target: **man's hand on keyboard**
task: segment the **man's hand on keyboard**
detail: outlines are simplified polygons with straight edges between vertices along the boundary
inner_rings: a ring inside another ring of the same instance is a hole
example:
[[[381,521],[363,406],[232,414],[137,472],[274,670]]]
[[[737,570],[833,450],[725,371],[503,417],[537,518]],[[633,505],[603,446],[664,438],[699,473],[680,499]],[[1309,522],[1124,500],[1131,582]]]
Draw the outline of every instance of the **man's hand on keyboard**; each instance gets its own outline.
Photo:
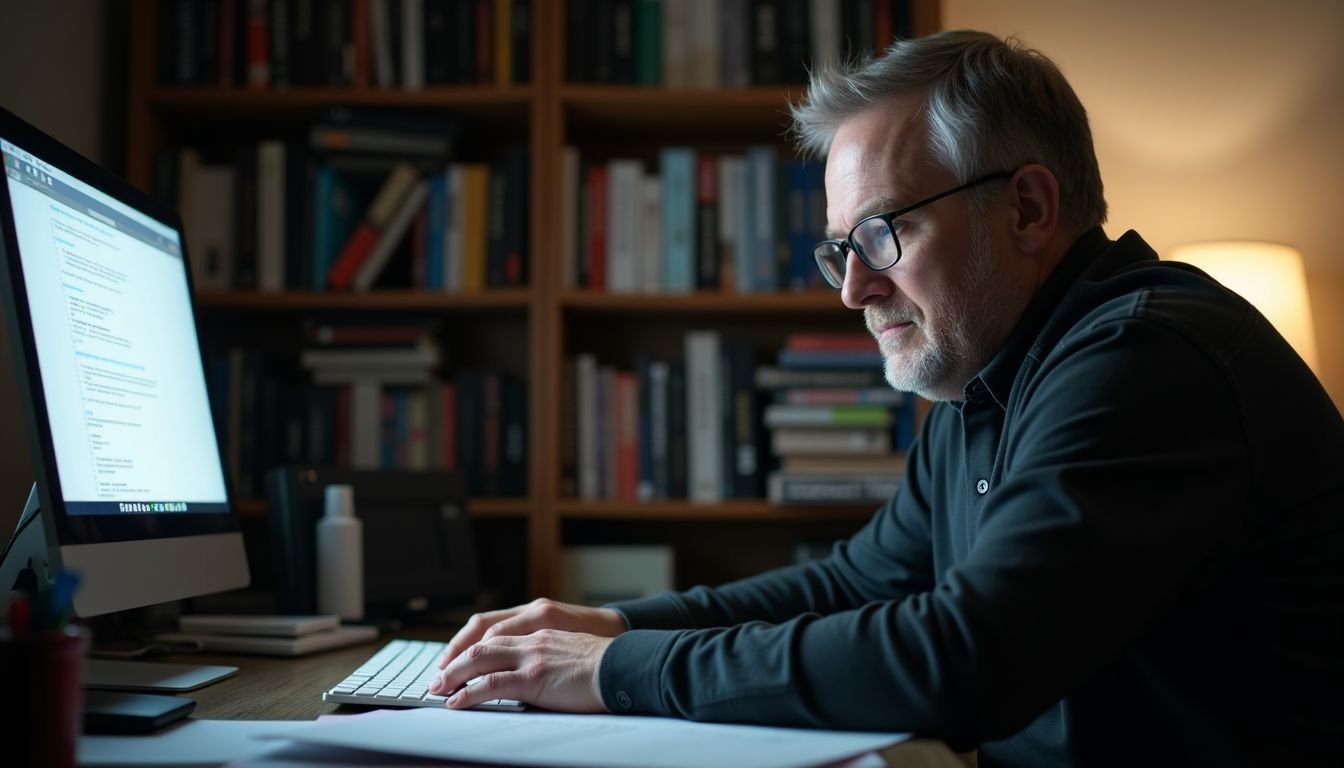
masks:
[[[525,636],[497,635],[482,640],[455,656],[430,687],[431,694],[442,695],[455,691],[446,702],[450,708],[465,709],[493,699],[514,699],[555,711],[582,713],[606,712],[598,684],[598,670],[602,656],[612,639],[591,634],[542,629]],[[467,681],[480,677],[474,684],[467,686]]]
[[[613,638],[627,629],[624,619],[614,609],[594,608],[563,603],[541,598],[524,605],[474,615],[449,643],[438,663],[439,669],[444,669],[463,651],[481,641],[503,636],[526,636],[542,629],[552,629]]]

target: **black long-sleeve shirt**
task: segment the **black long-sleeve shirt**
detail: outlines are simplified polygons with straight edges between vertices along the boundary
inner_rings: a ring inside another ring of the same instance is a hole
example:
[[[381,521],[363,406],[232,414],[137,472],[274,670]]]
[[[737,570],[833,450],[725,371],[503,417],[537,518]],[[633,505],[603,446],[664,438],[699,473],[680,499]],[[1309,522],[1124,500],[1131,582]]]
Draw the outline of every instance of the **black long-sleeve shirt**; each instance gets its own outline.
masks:
[[[916,732],[980,750],[982,765],[1084,765],[1179,759],[1226,764],[1276,762],[1291,754],[1339,765],[1344,747],[1344,421],[1307,366],[1251,306],[1188,266],[1163,261],[1132,231],[1112,243],[1096,228],[1080,238],[1036,295],[1001,350],[964,390],[964,401],[935,404],[909,457],[901,490],[852,538],[836,545],[829,558],[716,587],[615,604],[632,628],[609,646],[599,672],[603,701],[615,712],[679,716],[697,720]]]

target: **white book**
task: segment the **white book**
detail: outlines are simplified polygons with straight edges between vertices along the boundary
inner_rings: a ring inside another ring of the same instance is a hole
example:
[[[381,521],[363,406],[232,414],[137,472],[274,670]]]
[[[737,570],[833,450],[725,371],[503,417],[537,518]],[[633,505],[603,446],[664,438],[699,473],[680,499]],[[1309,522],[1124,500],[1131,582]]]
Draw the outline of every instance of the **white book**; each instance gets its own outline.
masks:
[[[838,63],[840,56],[839,47],[841,22],[840,24],[841,4],[840,0],[810,0],[809,15],[809,25],[811,37],[812,59],[814,69],[822,65]]]
[[[691,502],[706,504],[719,503],[723,497],[723,405],[722,401],[720,336],[716,331],[688,332],[685,340],[687,407],[687,453],[688,491]]]
[[[370,2],[368,5],[370,17],[369,24],[375,84],[380,88],[390,88],[395,86],[392,53],[390,21],[387,2]]]
[[[401,17],[402,32],[401,36],[402,56],[402,86],[407,90],[421,90],[425,83],[424,24],[423,0],[402,0]]]
[[[577,235],[578,199],[580,192],[579,178],[580,158],[578,149],[570,144],[562,148],[562,180],[560,236],[561,240],[561,287],[566,290],[574,288],[577,274],[577,260],[578,256]]]
[[[378,240],[358,269],[351,283],[353,290],[364,291],[370,289],[407,233],[428,196],[428,181],[421,179],[410,190],[387,224],[379,234]]]
[[[734,289],[740,293],[751,293],[750,268],[746,262],[749,252],[745,246],[742,227],[743,187],[746,165],[745,157],[738,155],[725,155],[719,158],[719,243],[721,264],[732,271]]]
[[[689,85],[694,88],[709,89],[719,88],[721,81],[721,53],[720,38],[721,16],[716,0],[685,0],[690,9],[688,30],[687,54],[689,61]]]
[[[771,437],[773,450],[776,455],[883,455],[891,453],[891,437],[888,429],[827,429],[805,428],[779,428],[772,431]]]
[[[445,289],[450,292],[460,292],[463,287],[463,267],[466,206],[466,170],[463,164],[452,164],[448,172],[448,182],[445,196],[449,206],[449,214],[446,218],[445,235],[445,257],[444,280]]]
[[[606,286],[609,293],[630,293],[636,291],[640,283],[636,268],[636,252],[638,233],[635,228],[639,223],[639,212],[642,201],[643,171],[640,160],[617,159],[607,162],[607,230],[608,236],[606,266]]]
[[[690,16],[692,10],[687,2],[670,2],[663,4],[663,41],[663,82],[667,88],[685,88],[690,86],[690,62],[689,58]]]
[[[356,469],[378,469],[380,465],[382,387],[379,380],[370,378],[356,380],[350,383],[350,429],[349,442],[352,467]]]
[[[286,211],[285,146],[281,140],[266,140],[259,143],[257,150],[257,278],[259,291],[278,292],[285,290],[285,231]]]
[[[641,263],[639,290],[648,293],[659,293],[662,289],[663,266],[662,249],[662,229],[663,193],[662,180],[656,175],[650,174],[643,177],[642,199],[643,207],[641,224],[637,246],[637,257]]]
[[[186,233],[194,287],[197,291],[226,290],[231,287],[234,263],[234,233],[237,228],[234,213],[235,170],[229,166],[197,165],[191,175],[183,192],[182,214]]]
[[[335,615],[245,615],[198,614],[179,616],[179,629],[184,632],[287,637],[296,637],[334,629],[340,625],[340,618]]]
[[[582,353],[576,360],[576,410],[578,447],[578,486],[580,499],[587,501],[600,499],[598,475],[597,424],[597,367],[595,355]]]

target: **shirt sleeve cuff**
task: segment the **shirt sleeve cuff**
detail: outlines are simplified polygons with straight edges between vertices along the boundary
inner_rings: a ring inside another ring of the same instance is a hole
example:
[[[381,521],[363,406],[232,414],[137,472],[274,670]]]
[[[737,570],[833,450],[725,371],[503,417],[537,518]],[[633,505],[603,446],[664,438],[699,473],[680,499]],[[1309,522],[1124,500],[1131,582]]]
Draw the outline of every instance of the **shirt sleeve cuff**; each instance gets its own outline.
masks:
[[[625,620],[629,629],[684,629],[692,627],[691,617],[671,591],[648,597],[615,602],[604,606],[618,612]]]
[[[603,654],[599,668],[599,689],[605,707],[612,713],[619,714],[665,716],[669,714],[661,696],[662,685],[660,679],[664,658],[680,633],[654,630],[631,630],[616,637]]]

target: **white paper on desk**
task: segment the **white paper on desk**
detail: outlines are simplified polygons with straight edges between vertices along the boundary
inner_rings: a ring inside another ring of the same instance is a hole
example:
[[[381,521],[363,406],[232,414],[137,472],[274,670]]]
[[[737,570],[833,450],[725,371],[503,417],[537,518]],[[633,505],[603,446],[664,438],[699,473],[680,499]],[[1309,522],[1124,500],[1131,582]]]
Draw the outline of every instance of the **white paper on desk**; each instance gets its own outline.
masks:
[[[205,720],[189,719],[157,734],[145,736],[80,735],[78,743],[78,764],[82,766],[214,766],[264,753],[275,748],[276,742],[263,739],[284,736],[304,724],[293,721]]]
[[[747,764],[759,768],[801,768],[832,763],[904,741],[909,734],[844,732],[697,723],[667,718],[539,713],[474,712],[422,707],[333,727],[323,724],[294,729],[286,736],[301,742],[441,759],[562,768],[623,768],[632,764],[657,768],[738,768]]]

